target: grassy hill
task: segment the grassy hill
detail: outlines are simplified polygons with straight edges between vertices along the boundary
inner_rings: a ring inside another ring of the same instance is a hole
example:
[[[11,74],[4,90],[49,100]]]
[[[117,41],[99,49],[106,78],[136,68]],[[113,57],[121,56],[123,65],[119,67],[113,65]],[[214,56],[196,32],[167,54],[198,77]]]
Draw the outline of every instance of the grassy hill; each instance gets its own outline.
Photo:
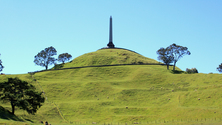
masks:
[[[39,121],[48,121],[53,124],[92,124],[92,122],[96,122],[98,124],[124,124],[126,123],[131,124],[135,122],[146,124],[174,124],[181,124],[212,123],[221,123],[222,107],[222,90],[222,79],[221,74],[173,74],[170,70],[166,70],[166,66],[156,65],[126,65],[122,66],[92,67],[83,68],[60,70],[54,70],[36,73],[33,79],[29,74],[17,75],[6,75],[0,76],[0,81],[4,81],[8,77],[17,77],[30,82],[36,86],[39,90],[44,92],[47,99],[44,105],[40,108],[35,116],[29,115],[24,111],[17,109],[15,113],[17,117],[24,120],[28,124],[39,123]],[[150,59],[129,51],[118,49],[105,49],[83,55],[75,59],[70,63],[64,64],[64,68],[77,66],[98,65],[105,60],[110,58],[105,55],[113,57],[105,64],[113,64],[125,62],[131,64],[133,59],[141,60],[154,63],[158,63],[157,61]],[[6,103],[0,103],[5,109],[10,110],[10,105]],[[122,53],[125,53],[130,56],[124,61],[125,55],[122,59]],[[87,61],[83,60],[90,58],[90,55],[95,56]],[[5,119],[1,119],[0,123],[5,123]],[[123,60],[122,62],[116,60]],[[35,78],[37,82],[33,80]]]
[[[61,65],[60,64],[61,68],[66,68],[84,66],[89,66],[106,65],[125,64],[149,64],[147,63],[159,64],[159,62],[153,59],[148,58],[143,56],[139,54],[138,53],[123,49],[100,49],[100,50],[82,55],[76,58],[72,61],[69,63],[64,64],[66,65]]]

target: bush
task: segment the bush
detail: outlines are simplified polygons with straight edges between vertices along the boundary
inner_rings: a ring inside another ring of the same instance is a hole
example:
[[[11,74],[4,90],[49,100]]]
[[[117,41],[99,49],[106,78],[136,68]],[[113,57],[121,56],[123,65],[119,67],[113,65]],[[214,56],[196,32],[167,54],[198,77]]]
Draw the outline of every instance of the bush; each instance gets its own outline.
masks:
[[[198,73],[198,70],[195,68],[188,69],[187,67],[186,71],[188,74],[197,73]]]
[[[63,68],[64,64],[55,64],[54,69],[59,69]]]

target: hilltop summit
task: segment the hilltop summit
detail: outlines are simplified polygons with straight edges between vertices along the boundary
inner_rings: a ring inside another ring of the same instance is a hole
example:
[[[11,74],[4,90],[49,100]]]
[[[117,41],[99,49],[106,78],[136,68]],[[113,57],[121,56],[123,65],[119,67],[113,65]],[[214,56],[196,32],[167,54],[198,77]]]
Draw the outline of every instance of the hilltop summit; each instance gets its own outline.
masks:
[[[159,62],[153,59],[148,58],[141,55],[135,52],[129,50],[117,48],[111,48],[107,49],[101,49],[94,52],[87,53],[76,58],[69,63],[66,63],[63,68],[75,67],[84,66],[90,66],[103,65],[107,65],[124,64],[149,64],[151,63],[158,64]]]

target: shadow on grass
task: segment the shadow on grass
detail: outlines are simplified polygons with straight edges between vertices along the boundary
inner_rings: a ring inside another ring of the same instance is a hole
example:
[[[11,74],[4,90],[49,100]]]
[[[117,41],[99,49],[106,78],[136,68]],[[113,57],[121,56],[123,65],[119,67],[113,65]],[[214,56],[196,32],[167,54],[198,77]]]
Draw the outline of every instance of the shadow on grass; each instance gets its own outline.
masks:
[[[12,114],[11,113],[11,112],[5,109],[1,106],[0,107],[0,117],[1,119],[10,120],[19,121],[23,121],[23,120]]]
[[[169,71],[174,74],[181,74],[186,73],[184,71],[174,70]]]
[[[33,121],[29,119],[24,119],[27,121],[34,123]]]

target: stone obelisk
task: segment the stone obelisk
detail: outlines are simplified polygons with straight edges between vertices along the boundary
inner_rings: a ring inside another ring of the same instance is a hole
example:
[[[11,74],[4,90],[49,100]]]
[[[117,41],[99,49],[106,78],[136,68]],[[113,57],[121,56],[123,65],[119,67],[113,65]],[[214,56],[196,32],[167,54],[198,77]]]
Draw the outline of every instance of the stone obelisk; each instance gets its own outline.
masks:
[[[107,44],[108,48],[115,48],[115,44],[114,46],[113,41],[112,37],[113,39],[112,32],[112,16],[110,16],[110,21],[109,34],[109,43]]]

